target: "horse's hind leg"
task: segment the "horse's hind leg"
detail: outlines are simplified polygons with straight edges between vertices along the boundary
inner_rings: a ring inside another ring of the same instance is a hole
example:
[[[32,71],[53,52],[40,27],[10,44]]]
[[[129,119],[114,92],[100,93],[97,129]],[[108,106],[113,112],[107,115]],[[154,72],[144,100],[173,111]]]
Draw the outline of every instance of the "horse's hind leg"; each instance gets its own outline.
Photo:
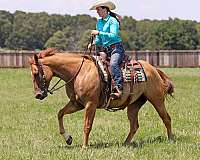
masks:
[[[142,105],[147,101],[146,97],[142,95],[137,101],[131,104],[127,107],[127,114],[130,124],[130,130],[128,135],[124,143],[124,145],[126,145],[130,144],[131,141],[134,135],[139,127],[138,120],[138,113]]]
[[[153,105],[156,110],[161,118],[163,122],[164,123],[167,130],[168,138],[169,140],[173,140],[173,137],[171,125],[171,119],[168,113],[167,112],[166,107],[165,109],[164,98],[159,98],[161,99],[150,100],[150,101]]]
[[[70,145],[71,145],[72,141],[72,137],[68,134],[65,132],[63,121],[63,117],[66,113],[67,114],[73,113],[82,109],[84,108],[82,107],[74,106],[72,102],[70,101],[69,103],[58,112],[58,116],[59,128],[60,133],[64,138],[67,144]]]

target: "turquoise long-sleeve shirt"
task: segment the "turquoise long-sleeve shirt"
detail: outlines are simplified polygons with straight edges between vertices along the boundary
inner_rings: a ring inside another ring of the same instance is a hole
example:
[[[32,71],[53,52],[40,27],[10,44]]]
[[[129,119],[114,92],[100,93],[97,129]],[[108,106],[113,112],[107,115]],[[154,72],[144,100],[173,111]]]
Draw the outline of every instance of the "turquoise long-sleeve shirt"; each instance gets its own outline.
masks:
[[[99,35],[96,36],[95,44],[97,45],[101,45],[106,47],[111,45],[122,41],[119,34],[120,34],[119,23],[115,18],[109,15],[107,15],[104,19],[100,19],[97,21],[96,28],[99,32]]]

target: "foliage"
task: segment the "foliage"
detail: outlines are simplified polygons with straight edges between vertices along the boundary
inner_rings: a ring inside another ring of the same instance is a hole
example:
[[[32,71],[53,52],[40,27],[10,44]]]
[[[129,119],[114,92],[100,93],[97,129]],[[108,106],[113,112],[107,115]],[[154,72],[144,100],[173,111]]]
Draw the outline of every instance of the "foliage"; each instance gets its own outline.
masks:
[[[199,50],[200,48],[200,23],[196,23],[196,26],[195,27],[197,30],[199,43],[197,47]]]
[[[54,46],[64,50],[82,50],[84,45],[86,47],[89,31],[95,29],[96,19],[87,15],[77,15],[75,16],[54,14],[50,15],[44,12],[38,13],[29,13],[18,11],[12,14],[6,11],[0,11],[0,48],[17,49],[24,49],[28,50],[43,49],[50,46]],[[170,18],[167,20],[150,20],[146,19],[137,21],[132,17],[124,16],[121,22],[121,36],[123,40],[124,44],[126,50],[148,50],[177,49],[181,50],[186,49],[195,49],[200,48],[200,23],[194,21],[186,20],[181,20],[177,18],[174,19]]]
[[[70,49],[72,50],[74,46],[73,44],[74,42],[73,32],[72,28],[68,27],[66,27],[62,30],[64,31],[60,31],[60,30],[54,33],[53,36],[48,39],[45,45],[45,48],[52,47],[59,48],[57,49],[64,50],[70,50]]]
[[[85,50],[87,46],[85,46],[89,43],[90,37],[90,33],[91,31],[90,30],[86,30],[82,35],[78,45],[78,48],[81,50]]]
[[[9,35],[12,31],[13,15],[8,12],[4,11],[1,11],[0,9],[0,48],[6,47],[5,42],[8,39]]]
[[[122,21],[121,26],[121,36],[123,40],[125,48],[127,49],[125,50],[131,50],[135,49],[134,50],[138,49],[137,46],[137,40],[138,40],[136,31],[137,31],[136,27],[137,23],[138,22],[131,17],[129,17],[125,16]]]
[[[158,25],[154,28],[152,36],[151,41],[156,41],[158,45],[157,46],[155,49],[178,49],[176,50],[196,49],[198,44],[198,37],[196,28],[194,27],[194,23],[190,21],[182,21],[178,19],[169,19],[168,21],[164,21],[164,22]]]

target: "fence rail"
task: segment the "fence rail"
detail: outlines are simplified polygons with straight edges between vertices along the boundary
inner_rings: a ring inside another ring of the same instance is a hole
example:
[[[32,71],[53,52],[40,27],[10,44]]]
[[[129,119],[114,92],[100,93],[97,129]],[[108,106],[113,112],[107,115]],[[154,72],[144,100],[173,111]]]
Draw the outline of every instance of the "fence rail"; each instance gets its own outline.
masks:
[[[200,50],[165,50],[161,51],[127,51],[126,54],[133,57],[133,58],[137,60],[141,59],[147,61],[154,66],[163,67],[200,67]],[[37,52],[29,51],[20,51],[22,52],[16,51],[0,51],[0,68],[24,68],[29,66],[28,61],[28,57],[30,57]],[[78,52],[73,52],[76,53],[84,53],[80,51]]]

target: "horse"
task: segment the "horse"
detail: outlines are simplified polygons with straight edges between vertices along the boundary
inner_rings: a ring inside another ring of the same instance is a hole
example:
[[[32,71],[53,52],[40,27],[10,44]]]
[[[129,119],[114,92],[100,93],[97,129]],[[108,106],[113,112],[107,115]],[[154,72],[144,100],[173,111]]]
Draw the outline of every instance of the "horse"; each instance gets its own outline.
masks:
[[[60,52],[53,49],[47,49],[29,58],[29,62],[30,66],[35,94],[35,98],[41,100],[47,97],[50,82],[54,76],[59,78],[65,81],[65,85],[66,93],[69,99],[69,101],[58,113],[59,130],[68,145],[72,145],[72,136],[65,131],[63,120],[64,115],[73,113],[84,109],[84,133],[82,148],[88,148],[89,135],[91,131],[96,109],[104,108],[105,110],[104,100],[101,95],[103,83],[96,65],[91,57],[87,55]],[[164,72],[145,61],[139,60],[146,74],[147,81],[130,85],[130,83],[124,83],[124,88],[122,97],[120,99],[112,100],[109,105],[109,108],[113,108],[117,106],[123,106],[123,109],[127,108],[127,114],[130,125],[130,130],[127,137],[124,142],[125,145],[130,144],[134,135],[139,127],[138,120],[138,113],[141,107],[148,101],[150,102],[158,113],[164,124],[167,131],[168,139],[172,141],[173,137],[171,123],[171,119],[166,109],[165,104],[166,95],[172,95],[174,90],[174,86],[171,80]]]

